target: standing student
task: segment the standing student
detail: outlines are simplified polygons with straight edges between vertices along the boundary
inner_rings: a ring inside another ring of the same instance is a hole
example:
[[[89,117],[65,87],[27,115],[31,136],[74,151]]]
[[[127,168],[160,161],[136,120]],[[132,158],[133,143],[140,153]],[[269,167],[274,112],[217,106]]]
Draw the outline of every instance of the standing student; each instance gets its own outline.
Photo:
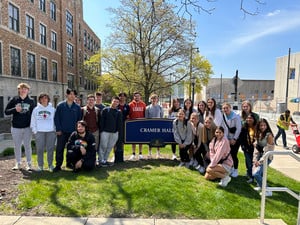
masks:
[[[184,166],[188,167],[190,161],[189,154],[188,152],[192,144],[193,138],[192,126],[190,122],[191,121],[186,120],[185,117],[185,111],[181,108],[178,113],[178,117],[173,121],[173,133],[175,142],[177,143],[179,147],[180,159],[181,161],[179,165],[180,167]]]
[[[133,96],[133,100],[129,103],[130,112],[129,110],[129,119],[136,119],[145,118],[145,116],[146,104],[141,100],[141,96],[140,92],[134,92]],[[136,144],[132,144],[132,154],[129,160],[134,160],[136,157],[135,153],[136,151]],[[139,144],[139,159],[143,159],[142,150],[142,144]]]
[[[224,134],[224,128],[222,127],[217,127],[215,133],[215,138],[211,141],[209,145],[210,153],[210,161],[211,161],[206,170],[205,178],[208,180],[214,180],[217,178],[221,178],[219,185],[223,187],[226,187],[231,180],[230,175],[231,170],[233,163],[233,161],[230,152],[230,147],[229,142],[225,135]]]
[[[113,97],[111,103],[110,107],[105,107],[102,112],[101,120],[100,135],[101,135],[100,140],[101,138],[99,153],[100,165],[103,166],[109,166],[108,159],[111,151],[115,145],[118,139],[119,133],[121,132],[122,126],[122,115],[121,111],[117,108],[119,104],[119,97],[115,96],[117,97]]]
[[[249,114],[253,114],[255,118],[256,121],[260,120],[259,119],[259,115],[256,113],[252,111],[252,107],[251,103],[247,100],[246,100],[242,102],[242,107],[241,118],[242,126],[245,123],[247,118]]]
[[[273,159],[273,155],[266,159],[265,154],[269,151],[273,151],[274,149],[274,136],[269,124],[266,119],[263,118],[258,121],[256,132],[256,142],[254,143],[255,149],[254,148],[253,163],[253,176],[255,179],[257,183],[257,187],[253,189],[260,192],[262,187],[263,171],[264,171],[263,164],[264,160],[268,160],[268,165],[270,164]],[[265,196],[272,196],[272,191],[267,191]]]
[[[168,118],[170,119],[174,119],[172,120],[176,119],[178,112],[181,108],[180,106],[180,102],[178,98],[174,98],[172,101],[172,105],[170,109],[169,110],[168,115],[169,113]],[[172,143],[174,144],[171,144],[172,152],[172,160],[177,160],[176,151],[176,143]]]
[[[102,111],[105,107],[105,106],[102,102],[103,96],[102,98],[102,93],[100,92],[96,92],[95,95],[95,102],[96,100],[95,105],[97,107]]]
[[[34,109],[32,113],[31,120],[31,124],[30,126],[35,137],[36,146],[37,154],[37,158],[38,166],[37,171],[43,171],[44,167],[44,151],[46,148],[47,156],[47,160],[49,171],[53,172],[53,156],[55,145],[56,137],[54,121],[55,109],[51,104],[49,95],[46,93],[41,93],[38,98],[39,103]]]
[[[64,160],[64,149],[67,142],[72,132],[75,131],[76,127],[76,123],[82,118],[80,106],[75,103],[74,100],[77,94],[76,90],[69,88],[66,91],[66,100],[63,101],[59,103],[56,109],[54,120],[56,129],[57,140],[56,153],[56,166],[53,170],[53,172],[57,172],[60,171]]]
[[[191,116],[192,113],[197,111],[193,108],[193,104],[192,100],[188,98],[189,99],[185,99],[184,104],[185,115],[185,119],[189,120]]]
[[[29,171],[32,170],[31,166],[32,166],[31,162],[32,150],[31,146],[32,132],[30,126],[31,119],[31,115],[35,105],[33,100],[28,95],[30,87],[27,83],[21,83],[17,85],[18,92],[18,96],[13,97],[8,103],[5,109],[5,115],[12,115],[11,125],[11,132],[14,144],[14,151],[16,163],[12,169],[17,170],[21,168],[21,154],[22,156],[21,148],[22,144],[24,145],[27,164],[25,169]]]
[[[223,127],[225,131],[225,135],[229,141],[231,150],[231,154],[234,164],[234,166],[231,175],[233,177],[237,177],[238,175],[238,166],[239,162],[238,157],[238,151],[240,146],[239,139],[238,140],[241,130],[241,123],[240,116],[233,111],[232,110],[231,105],[228,103],[223,103],[222,108],[224,113],[223,114],[223,120],[222,127]]]
[[[216,126],[221,126],[223,121],[222,114],[221,110],[217,108],[216,101],[214,98],[209,98],[207,101],[207,110],[205,114],[205,117],[209,116],[213,118]]]
[[[164,112],[163,113],[163,109],[158,103],[158,99],[159,101],[158,95],[154,94],[153,93],[150,97],[151,104],[146,107],[145,116],[147,118],[163,118]],[[160,149],[161,148],[157,147],[157,158],[159,158],[161,157],[160,153]],[[149,147],[149,158],[153,157],[152,156],[152,150],[150,146]]]
[[[81,120],[76,123],[76,131],[72,132],[68,141],[67,146],[67,167],[71,169],[75,172],[77,172],[82,169],[85,170],[91,170],[95,168],[96,153],[95,146],[95,140],[93,135],[87,131],[87,125],[85,121]]]
[[[199,119],[200,123],[204,124],[205,116],[205,114],[207,110],[207,105],[205,101],[200,101],[198,104],[197,108],[197,112],[199,116]]]
[[[278,131],[276,135],[274,141],[276,146],[277,144],[277,140],[282,134],[282,137],[283,147],[288,150],[290,148],[287,145],[286,137],[286,133],[285,130],[288,130],[290,124],[296,124],[295,122],[290,115],[290,110],[287,109],[285,112],[286,113],[281,114],[277,121],[277,125]]]

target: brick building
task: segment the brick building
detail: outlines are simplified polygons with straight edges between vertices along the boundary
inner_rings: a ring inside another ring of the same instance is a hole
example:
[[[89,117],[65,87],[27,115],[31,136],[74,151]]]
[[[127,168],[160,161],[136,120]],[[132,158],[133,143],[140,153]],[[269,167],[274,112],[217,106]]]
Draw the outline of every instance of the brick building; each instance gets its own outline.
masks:
[[[16,88],[18,83],[23,82],[29,83],[31,87],[30,95],[35,98],[41,92],[48,92],[54,105],[64,99],[66,87],[72,87],[77,89],[82,96],[92,93],[97,87],[95,83],[85,75],[83,68],[83,62],[98,51],[100,50],[101,42],[97,36],[83,20],[83,9],[82,0],[1,0],[0,5],[1,10],[0,17],[0,117],[4,116],[4,108],[11,97],[17,94]],[[100,75],[100,63],[99,61],[98,70]]]

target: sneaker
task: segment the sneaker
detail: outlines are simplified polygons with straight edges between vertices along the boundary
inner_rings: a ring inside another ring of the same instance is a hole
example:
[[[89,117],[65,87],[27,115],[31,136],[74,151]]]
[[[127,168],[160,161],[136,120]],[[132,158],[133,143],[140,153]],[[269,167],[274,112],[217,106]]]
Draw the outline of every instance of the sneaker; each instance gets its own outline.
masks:
[[[142,160],[143,159],[143,155],[141,154],[139,154],[139,160]]]
[[[220,186],[225,187],[226,187],[231,180],[231,178],[228,174],[226,177],[222,178],[219,184]]]
[[[157,152],[156,159],[161,159],[161,155],[162,154],[158,153]]]
[[[54,167],[52,166],[53,165],[49,166],[49,171],[52,172],[53,172]]]
[[[177,157],[174,153],[172,156],[172,160],[177,160]]]
[[[57,172],[61,171],[61,167],[60,166],[56,166],[53,170],[54,173]]]
[[[257,186],[257,187],[252,188],[256,191],[261,191],[261,187]]]
[[[43,171],[43,167],[38,166],[36,170],[38,172],[42,172]]]
[[[249,178],[247,181],[247,183],[253,183],[254,179],[253,181],[253,178]]]
[[[235,177],[234,178],[238,177],[238,169],[233,169],[232,174],[231,172],[231,177]]]
[[[189,163],[188,162],[188,167],[192,167],[194,163],[194,159],[191,159]]]
[[[152,155],[150,153],[147,157],[148,159],[152,159]]]
[[[29,163],[26,167],[27,172],[28,171],[32,171],[32,168],[30,164]]]
[[[289,147],[285,146],[284,145],[284,149],[289,150]]]
[[[201,166],[200,167],[199,165],[198,170],[200,174],[204,174],[205,172],[205,168]]]
[[[136,158],[137,157],[133,154],[132,154],[129,159],[130,160],[135,160]]]
[[[108,167],[109,165],[110,164],[106,161],[102,161],[101,163],[101,167]]]
[[[16,163],[14,167],[13,166],[12,170],[20,170],[21,167],[19,163]]]
[[[265,194],[266,197],[271,197],[272,195],[272,191],[266,191]],[[262,195],[262,192],[259,194]]]
[[[196,168],[199,166],[199,162],[198,164],[197,160],[194,160],[193,167]]]
[[[181,163],[177,166],[181,167],[185,166],[185,162],[179,162]]]

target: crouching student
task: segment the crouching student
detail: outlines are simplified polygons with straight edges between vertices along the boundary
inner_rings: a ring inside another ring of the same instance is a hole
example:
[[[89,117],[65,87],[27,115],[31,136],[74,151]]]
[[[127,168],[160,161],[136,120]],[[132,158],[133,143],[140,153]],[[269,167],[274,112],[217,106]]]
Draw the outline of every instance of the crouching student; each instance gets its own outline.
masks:
[[[262,187],[263,171],[264,170],[263,165],[264,160],[266,160],[265,154],[269,151],[273,151],[274,149],[274,136],[269,124],[266,119],[262,118],[263,119],[260,119],[257,125],[256,138],[256,142],[254,143],[255,149],[254,147],[253,160],[253,176],[257,183],[257,187],[253,188],[255,189],[253,190],[260,191]],[[268,165],[270,164],[273,159],[273,156],[269,156],[268,161]],[[265,196],[272,196],[272,191],[267,191]]]
[[[216,128],[215,134],[215,138],[211,141],[209,145],[210,153],[210,159],[211,161],[206,170],[205,178],[208,180],[214,180],[218,178],[221,178],[219,185],[223,187],[226,187],[231,180],[230,174],[233,163],[232,156],[231,158],[230,151],[230,145],[228,140],[224,135],[224,128],[220,126]]]
[[[82,120],[77,122],[76,127],[76,131],[74,131],[71,135],[67,144],[67,167],[71,169],[75,172],[76,172],[82,169],[86,170],[90,170],[94,169],[96,160],[96,154],[95,145],[96,147],[95,139],[92,133],[89,133],[86,128],[87,128],[87,123]]]

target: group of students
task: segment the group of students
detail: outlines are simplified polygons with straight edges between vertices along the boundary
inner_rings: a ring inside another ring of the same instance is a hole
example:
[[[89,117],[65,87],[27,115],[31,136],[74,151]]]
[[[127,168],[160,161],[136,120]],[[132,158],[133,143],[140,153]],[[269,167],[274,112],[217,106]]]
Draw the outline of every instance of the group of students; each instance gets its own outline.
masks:
[[[206,102],[200,101],[196,110],[192,108],[191,99],[184,100],[184,108],[181,109],[177,99],[173,99],[173,107],[169,110],[169,115],[175,118],[173,124],[174,138],[179,147],[180,158],[181,160],[179,166],[194,167],[208,180],[212,180],[221,179],[219,185],[226,187],[231,180],[231,177],[237,177],[239,164],[238,155],[238,151],[240,146],[244,153],[247,171],[248,183],[257,182],[257,187],[254,189],[260,191],[262,186],[263,166],[266,152],[274,150],[274,136],[267,120],[263,118],[259,118],[258,114],[252,112],[252,108],[249,101],[242,102],[242,111],[240,115],[233,111],[229,103],[222,103],[222,111],[217,108],[215,99],[211,98]],[[268,157],[268,164],[272,161],[272,157]],[[265,194],[270,197],[273,192],[269,192]]]

